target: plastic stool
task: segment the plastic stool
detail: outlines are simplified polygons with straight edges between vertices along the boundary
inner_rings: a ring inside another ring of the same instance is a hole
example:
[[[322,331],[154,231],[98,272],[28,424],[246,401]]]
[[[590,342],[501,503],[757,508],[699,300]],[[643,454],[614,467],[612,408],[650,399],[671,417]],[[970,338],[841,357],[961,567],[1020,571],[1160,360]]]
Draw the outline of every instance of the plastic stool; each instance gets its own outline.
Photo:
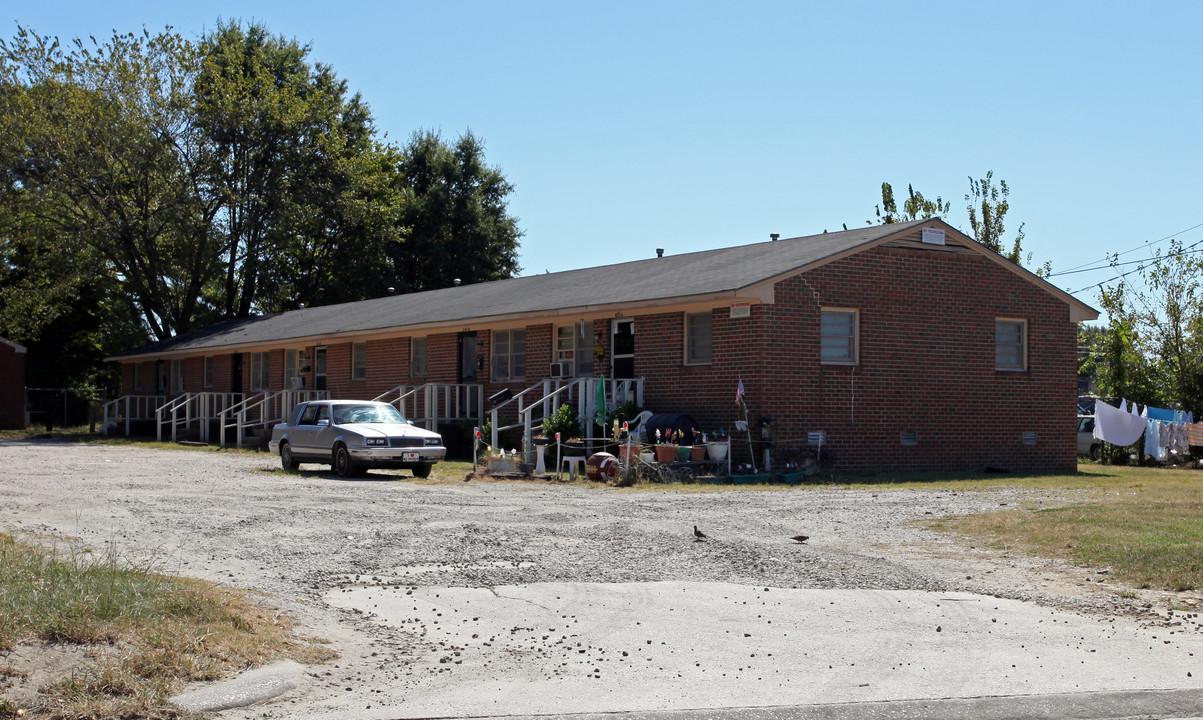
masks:
[[[586,461],[586,456],[564,456],[561,460],[562,463],[569,463],[570,479],[575,480],[577,472],[577,465],[579,464],[583,465]]]

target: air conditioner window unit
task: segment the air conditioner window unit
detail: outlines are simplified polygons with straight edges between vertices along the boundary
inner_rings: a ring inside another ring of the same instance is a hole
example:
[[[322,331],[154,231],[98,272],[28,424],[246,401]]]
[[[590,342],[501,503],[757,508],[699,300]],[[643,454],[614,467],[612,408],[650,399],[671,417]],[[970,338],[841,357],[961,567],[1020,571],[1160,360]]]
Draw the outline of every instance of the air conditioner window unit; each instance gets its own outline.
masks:
[[[570,377],[572,373],[572,363],[558,362],[550,364],[550,376],[553,378],[560,379]]]
[[[288,389],[304,389],[304,376],[291,376],[289,378]]]

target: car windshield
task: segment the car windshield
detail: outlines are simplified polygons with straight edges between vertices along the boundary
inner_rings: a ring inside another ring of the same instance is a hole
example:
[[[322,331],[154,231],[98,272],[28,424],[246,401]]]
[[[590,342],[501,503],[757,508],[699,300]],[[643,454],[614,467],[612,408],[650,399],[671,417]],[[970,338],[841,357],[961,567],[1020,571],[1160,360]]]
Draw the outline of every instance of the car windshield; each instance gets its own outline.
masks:
[[[360,405],[345,404],[335,406],[333,410],[333,419],[335,424],[368,423],[406,423],[405,419],[395,407],[391,405],[364,404]]]

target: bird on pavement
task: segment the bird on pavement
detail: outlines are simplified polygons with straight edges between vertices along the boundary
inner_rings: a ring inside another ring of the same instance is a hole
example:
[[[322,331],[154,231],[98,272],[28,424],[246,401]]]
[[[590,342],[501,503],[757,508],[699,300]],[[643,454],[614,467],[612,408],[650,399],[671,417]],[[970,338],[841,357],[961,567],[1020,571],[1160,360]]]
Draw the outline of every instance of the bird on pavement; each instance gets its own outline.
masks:
[[[806,535],[798,535],[790,538],[790,539],[800,543],[805,543],[810,537]]]
[[[698,529],[695,524],[693,532],[696,539],[706,539],[708,536]]]

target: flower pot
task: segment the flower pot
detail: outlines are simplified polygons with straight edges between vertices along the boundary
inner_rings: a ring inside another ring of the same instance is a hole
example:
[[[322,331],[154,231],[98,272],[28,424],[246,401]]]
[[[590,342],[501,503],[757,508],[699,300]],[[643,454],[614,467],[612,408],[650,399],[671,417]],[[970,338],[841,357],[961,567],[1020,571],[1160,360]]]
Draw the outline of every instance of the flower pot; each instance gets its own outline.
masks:
[[[544,436],[533,436],[532,441],[533,445],[537,447],[547,446],[551,441],[550,439]]]
[[[691,447],[691,454],[690,459],[695,462],[704,461],[706,458],[707,450],[704,445],[696,445]]]
[[[729,446],[728,442],[724,441],[720,442],[711,442],[706,445],[706,451],[708,456],[711,461],[720,462],[726,459]]]
[[[619,445],[619,456],[624,464],[634,463],[640,456],[640,446],[636,445],[624,445]]]
[[[656,445],[654,450],[656,461],[663,463],[673,462],[677,460],[678,446],[674,445],[660,444],[662,445]]]
[[[794,485],[801,484],[803,473],[797,470],[796,472],[780,473],[777,477],[778,482],[785,484]]]
[[[640,452],[639,457],[643,462],[650,463],[655,460],[655,456],[653,452]]]
[[[487,460],[487,465],[489,473],[512,473],[518,471],[518,464],[516,460],[512,458],[507,457],[505,458],[495,458]]]
[[[682,462],[689,461],[691,457],[692,450],[692,446],[678,446],[677,455],[677,460]]]

